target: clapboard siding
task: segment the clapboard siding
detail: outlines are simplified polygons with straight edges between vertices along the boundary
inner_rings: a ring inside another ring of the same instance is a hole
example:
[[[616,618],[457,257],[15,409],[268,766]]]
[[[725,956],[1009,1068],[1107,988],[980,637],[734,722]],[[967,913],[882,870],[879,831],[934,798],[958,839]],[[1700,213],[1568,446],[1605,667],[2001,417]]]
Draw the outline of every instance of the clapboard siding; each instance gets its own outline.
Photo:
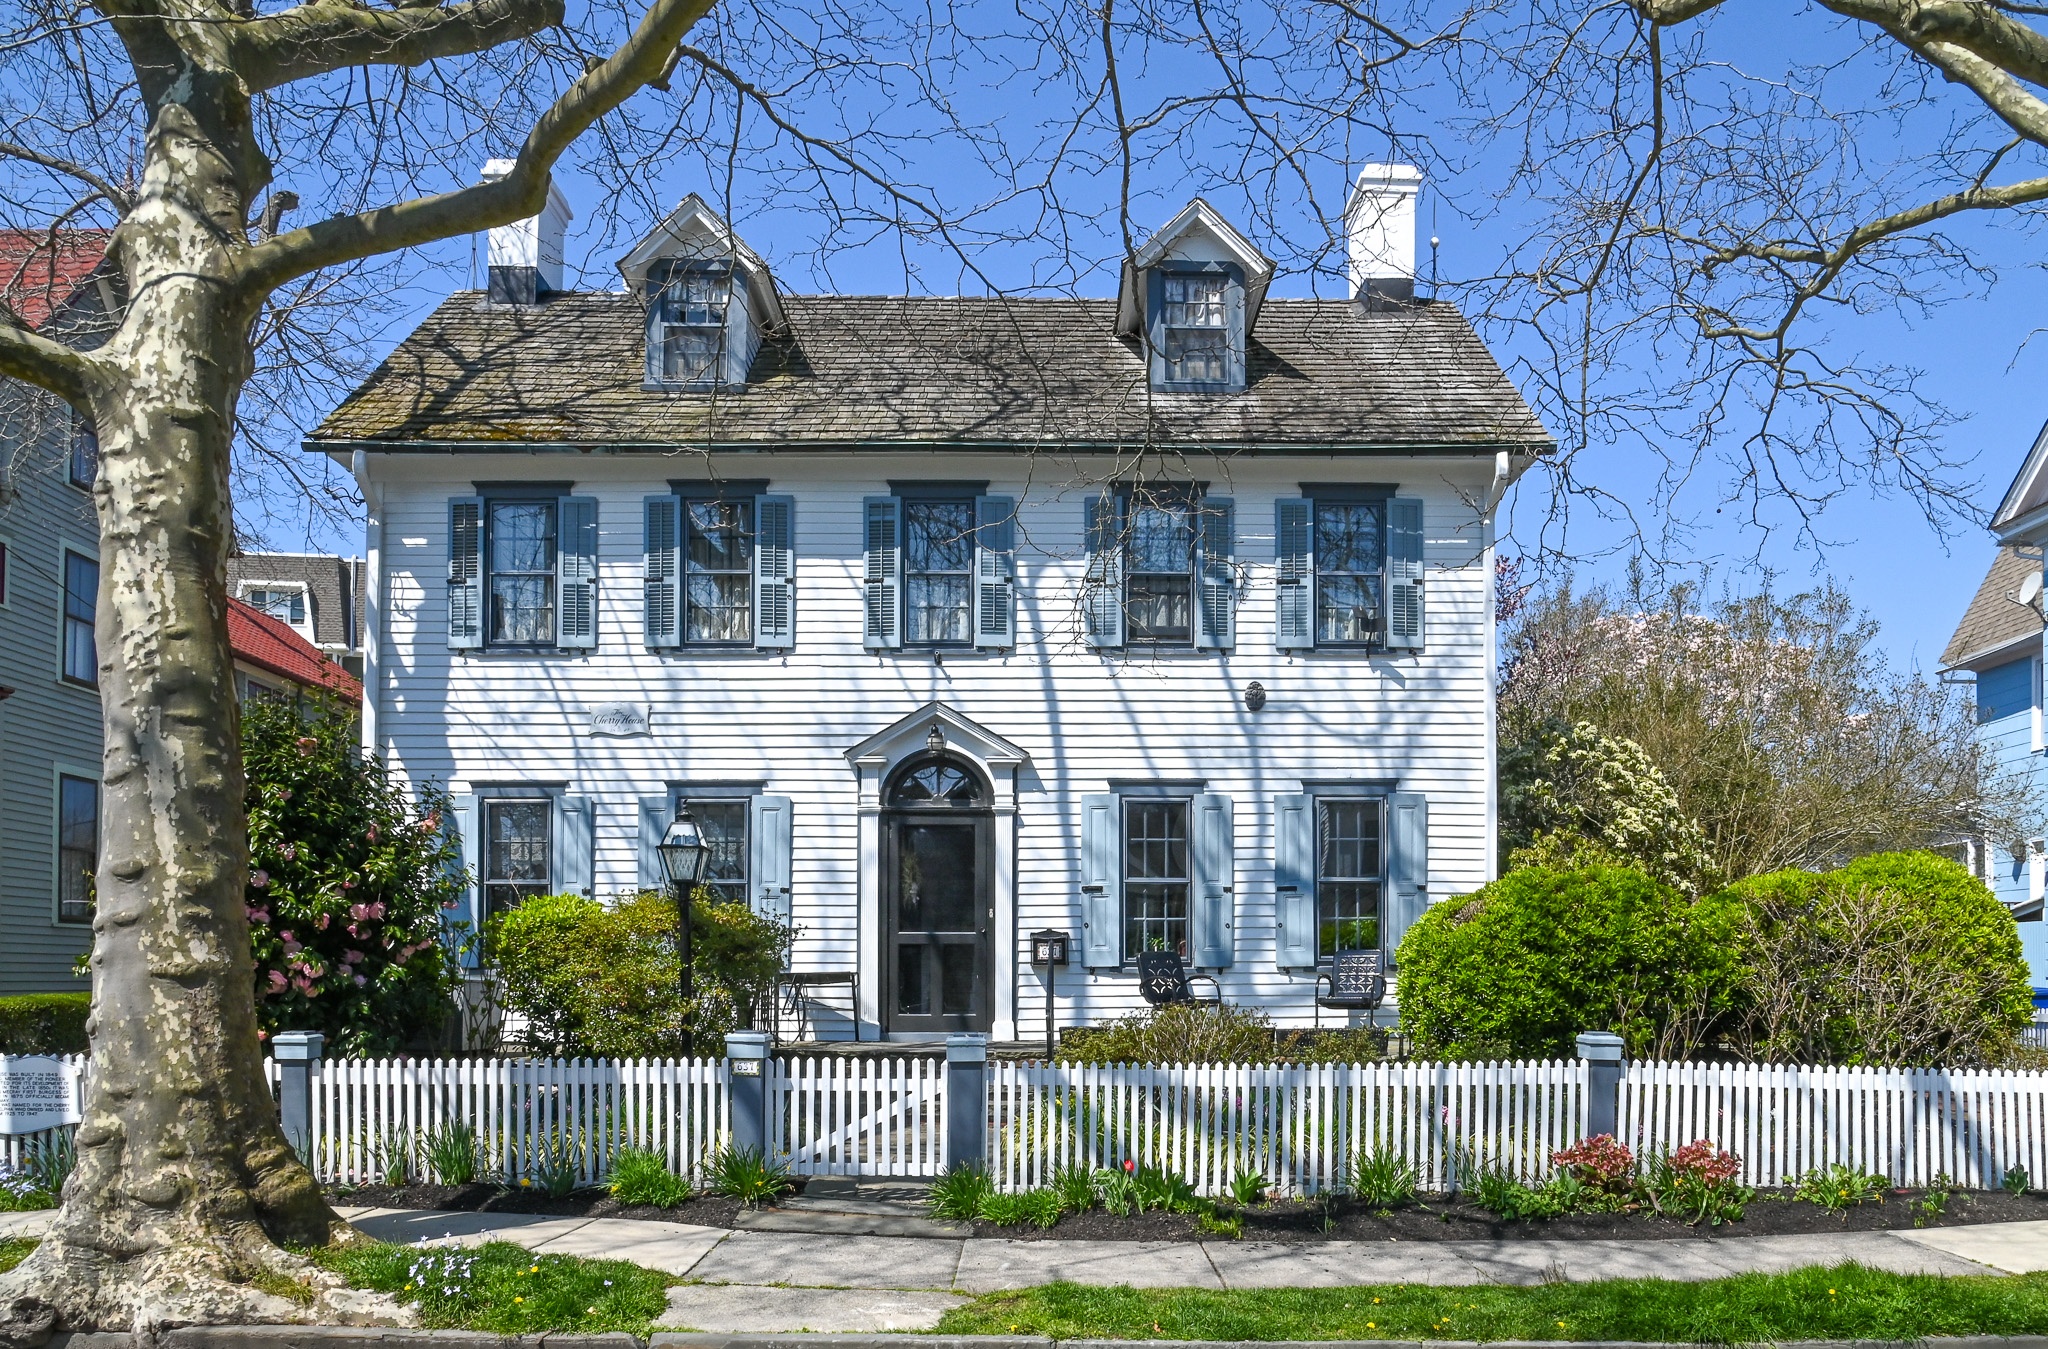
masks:
[[[672,476],[702,476],[701,466],[640,457],[370,455],[382,502],[377,535],[386,627],[375,687],[374,745],[408,778],[449,783],[557,783],[595,798],[596,885],[600,895],[631,888],[639,875],[637,797],[679,780],[757,781],[794,801],[797,968],[850,968],[860,943],[858,823],[848,747],[936,699],[1030,754],[1019,783],[1015,858],[1016,940],[1038,926],[1079,928],[1076,883],[1080,797],[1119,779],[1200,779],[1235,802],[1236,963],[1223,975],[1227,996],[1266,1003],[1283,1022],[1309,1019],[1311,980],[1274,968],[1272,800],[1308,778],[1391,780],[1429,797],[1431,897],[1467,892],[1489,878],[1491,527],[1466,503],[1485,497],[1493,461],[1238,459],[1200,474],[1236,501],[1237,559],[1244,570],[1234,651],[1122,655],[1089,650],[1078,630],[1084,488],[1073,466],[959,452],[897,457],[753,456],[718,469],[722,476],[765,477],[796,501],[796,647],[788,652],[650,653],[641,643],[642,498]],[[914,478],[988,479],[990,491],[1019,497],[1017,647],[1008,653],[867,652],[861,645],[861,497]],[[480,481],[573,479],[576,493],[599,499],[599,647],[588,654],[451,653],[445,643],[446,500]],[[1417,657],[1274,651],[1274,499],[1298,494],[1300,480],[1401,481],[1425,501],[1428,649]],[[1085,981],[1077,968],[1061,984],[1062,1015],[1107,1016],[1138,1005],[1134,980],[1115,974]],[[588,708],[616,700],[652,705],[652,735],[618,740],[586,735]],[[1014,1011],[1027,1031],[1041,1023],[1040,982],[1027,969],[1015,987]],[[1245,711],[1241,692],[1254,679],[1269,690],[1264,711]],[[1011,990],[998,989],[998,1018],[1009,1021]]]
[[[86,984],[72,973],[73,962],[90,944],[89,926],[56,923],[56,778],[61,771],[97,778],[102,757],[100,703],[96,693],[59,680],[62,601],[61,551],[65,545],[96,556],[97,531],[89,495],[68,482],[64,457],[69,441],[69,411],[12,383],[0,390],[6,425],[31,431],[22,441],[0,441],[0,538],[8,543],[7,603],[0,605],[0,684],[15,690],[0,706],[0,873],[0,994],[85,990]]]

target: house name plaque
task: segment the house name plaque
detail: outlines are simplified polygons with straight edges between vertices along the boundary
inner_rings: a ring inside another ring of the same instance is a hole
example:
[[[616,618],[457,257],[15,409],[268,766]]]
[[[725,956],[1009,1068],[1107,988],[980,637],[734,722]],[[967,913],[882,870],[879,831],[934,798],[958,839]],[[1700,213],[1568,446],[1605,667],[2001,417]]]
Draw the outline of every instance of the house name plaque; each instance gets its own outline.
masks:
[[[9,1056],[0,1067],[0,1133],[13,1135],[33,1133],[80,1121],[74,1070],[57,1058],[45,1056]]]
[[[595,705],[589,713],[589,734],[596,736],[633,736],[650,734],[648,708],[637,703],[615,702]]]

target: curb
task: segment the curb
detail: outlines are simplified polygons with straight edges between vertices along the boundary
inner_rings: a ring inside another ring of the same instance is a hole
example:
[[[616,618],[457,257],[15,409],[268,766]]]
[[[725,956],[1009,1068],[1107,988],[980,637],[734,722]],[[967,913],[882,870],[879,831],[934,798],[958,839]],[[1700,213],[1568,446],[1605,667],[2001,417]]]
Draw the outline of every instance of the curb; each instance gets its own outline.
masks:
[[[625,1333],[516,1336],[473,1331],[327,1326],[274,1325],[179,1328],[156,1336],[153,1349],[814,1349],[823,1340],[840,1349],[1214,1349],[1228,1345],[1254,1349],[1701,1349],[1697,1344],[1635,1341],[1287,1341],[1065,1340],[1028,1336],[948,1336],[917,1334],[728,1334],[660,1332],[645,1341]],[[72,1332],[53,1335],[44,1349],[135,1349],[153,1343],[148,1337],[121,1332]],[[1924,1339],[1913,1343],[1947,1349],[2048,1349],[2048,1336],[1956,1336]],[[1902,1349],[1899,1341],[1787,1341],[1775,1349]]]

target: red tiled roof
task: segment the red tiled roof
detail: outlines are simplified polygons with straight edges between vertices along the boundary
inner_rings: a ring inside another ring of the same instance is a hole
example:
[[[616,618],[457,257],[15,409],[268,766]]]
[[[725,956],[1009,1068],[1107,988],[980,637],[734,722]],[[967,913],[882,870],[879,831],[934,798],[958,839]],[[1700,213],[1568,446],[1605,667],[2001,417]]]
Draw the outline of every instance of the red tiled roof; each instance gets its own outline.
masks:
[[[29,327],[39,327],[70,298],[101,264],[111,235],[111,230],[90,229],[50,231],[44,230],[0,230],[0,305]]]
[[[287,624],[236,598],[228,599],[228,629],[233,654],[239,660],[259,667],[310,689],[328,689],[347,702],[360,706],[363,697],[360,681]]]

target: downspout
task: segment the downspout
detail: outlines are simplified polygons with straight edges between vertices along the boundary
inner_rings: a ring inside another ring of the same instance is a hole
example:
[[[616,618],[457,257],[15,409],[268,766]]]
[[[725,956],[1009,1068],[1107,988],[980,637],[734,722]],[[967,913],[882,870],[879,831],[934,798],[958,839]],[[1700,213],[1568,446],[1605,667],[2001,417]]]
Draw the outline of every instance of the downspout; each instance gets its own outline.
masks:
[[[382,631],[384,586],[382,568],[384,545],[384,519],[381,486],[371,481],[366,451],[358,449],[351,454],[351,468],[366,507],[366,561],[363,602],[363,625],[360,636],[364,657],[363,673],[362,742],[366,752],[379,753]]]

